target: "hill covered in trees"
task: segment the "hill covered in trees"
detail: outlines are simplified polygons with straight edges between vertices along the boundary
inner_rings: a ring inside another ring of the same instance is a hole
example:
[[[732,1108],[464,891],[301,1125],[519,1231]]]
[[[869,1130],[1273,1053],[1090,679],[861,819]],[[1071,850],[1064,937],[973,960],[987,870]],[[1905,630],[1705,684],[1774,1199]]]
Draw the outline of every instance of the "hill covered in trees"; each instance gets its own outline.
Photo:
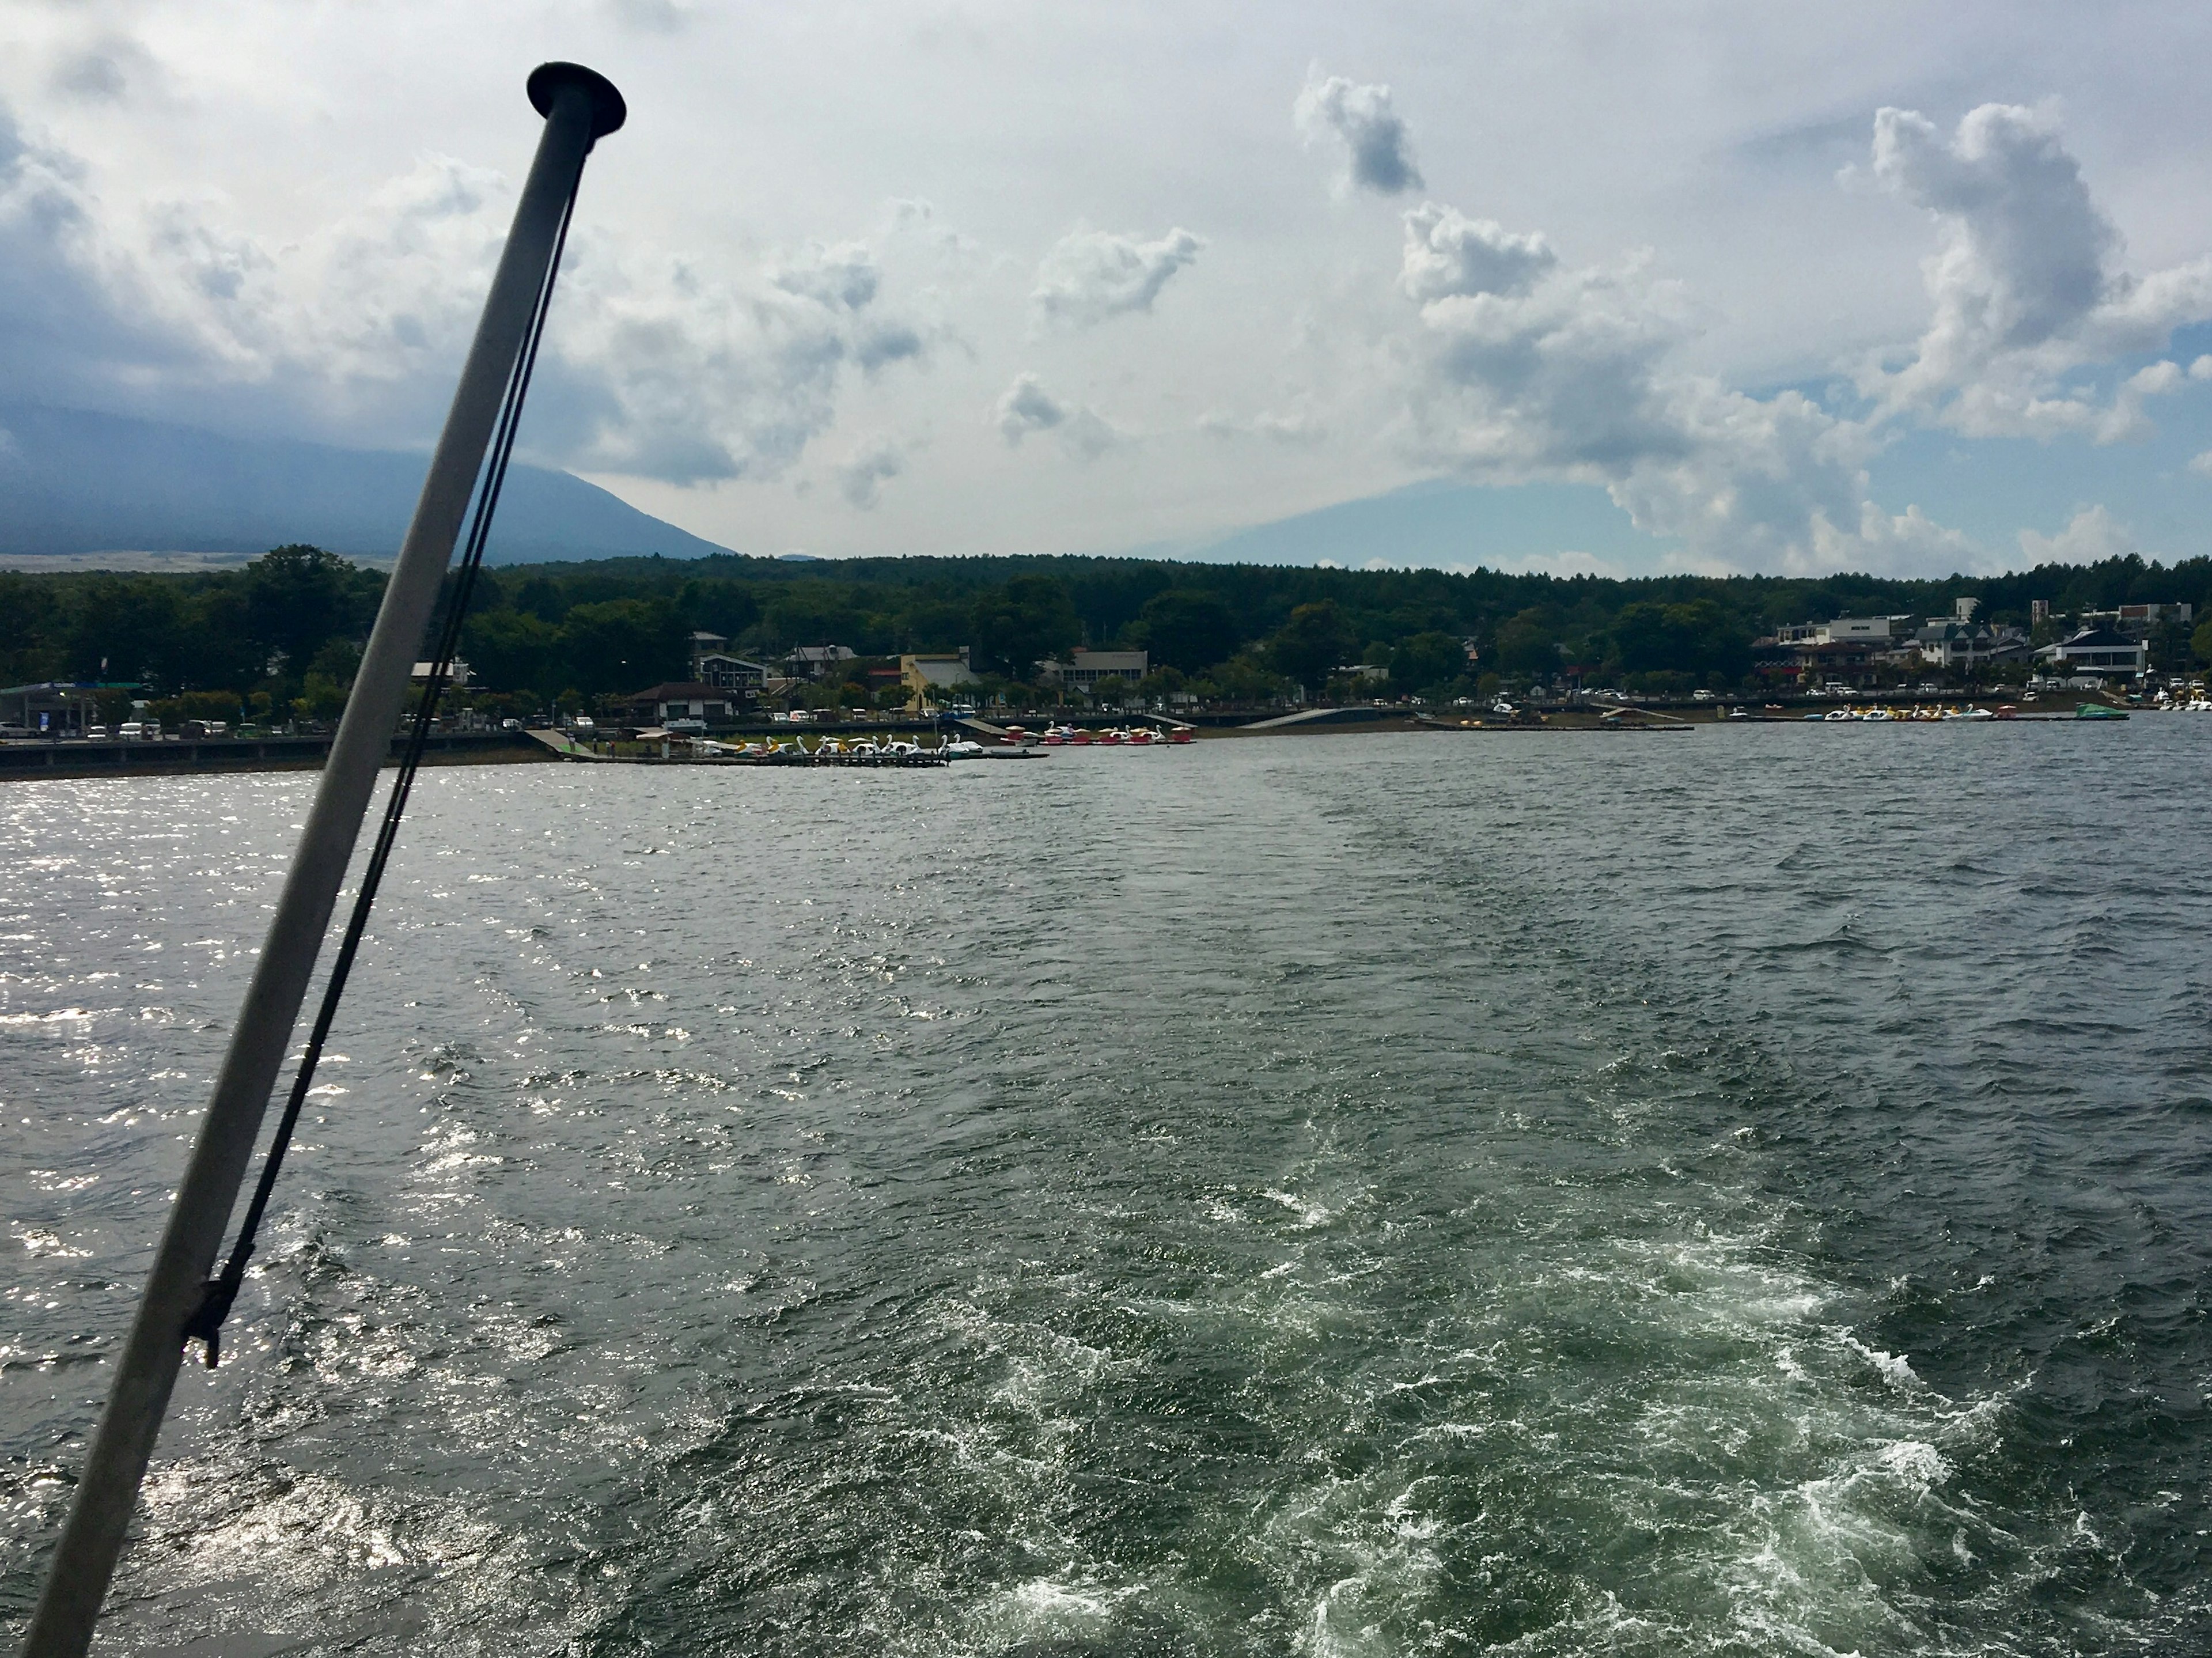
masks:
[[[969,647],[978,668],[1012,689],[1032,678],[1036,660],[1078,646],[1143,645],[1168,685],[1243,701],[1273,695],[1294,683],[1317,695],[1346,664],[1385,668],[1394,689],[1433,694],[1492,673],[1510,685],[1568,670],[1630,687],[1735,689],[1753,673],[1752,641],[1784,624],[1850,615],[1943,616],[1961,596],[1979,599],[1983,618],[2026,626],[2038,598],[2060,617],[2133,602],[2187,600],[2212,616],[2212,560],[2161,566],[2133,557],[1989,577],[1904,581],[1844,574],[1816,579],[1674,576],[1631,580],[1486,571],[1356,570],[1069,557],[787,561],[724,556],[688,560],[648,557],[501,568],[482,575],[464,647],[483,685],[528,707],[612,698],[687,671],[687,635],[698,629],[729,636],[737,652],[768,659],[800,644],[843,643],[866,659]],[[0,680],[131,680],[167,698],[190,693],[253,709],[324,715],[338,707],[381,592],[382,574],[311,547],[289,546],[232,571],[141,574],[0,572]],[[2212,626],[2154,641],[2170,670],[2212,656]]]

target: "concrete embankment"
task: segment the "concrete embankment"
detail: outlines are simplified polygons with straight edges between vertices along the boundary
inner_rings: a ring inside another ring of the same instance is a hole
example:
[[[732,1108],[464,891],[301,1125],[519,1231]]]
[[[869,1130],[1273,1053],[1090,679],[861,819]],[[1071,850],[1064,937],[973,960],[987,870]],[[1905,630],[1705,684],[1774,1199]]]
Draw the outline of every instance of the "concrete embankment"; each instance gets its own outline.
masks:
[[[129,741],[0,742],[0,780],[130,775],[154,775],[320,768],[331,740],[328,734],[290,737],[223,738]],[[424,758],[425,765],[507,763],[550,761],[553,756],[520,732],[445,734],[430,738]],[[389,758],[396,762],[405,745],[404,738],[394,738]]]

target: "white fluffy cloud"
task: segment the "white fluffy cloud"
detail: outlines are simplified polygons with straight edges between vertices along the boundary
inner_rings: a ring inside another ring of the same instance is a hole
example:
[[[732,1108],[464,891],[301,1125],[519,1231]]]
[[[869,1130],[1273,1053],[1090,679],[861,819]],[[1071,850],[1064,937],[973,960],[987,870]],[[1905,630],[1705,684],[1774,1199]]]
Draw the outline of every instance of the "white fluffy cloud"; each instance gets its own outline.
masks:
[[[1686,301],[1639,256],[1613,270],[1561,268],[1539,235],[1516,235],[1430,203],[1408,214],[1401,288],[1419,303],[1426,349],[1413,406],[1416,440],[1424,456],[1482,479],[1550,477],[1602,484],[1642,529],[1682,542],[1687,562],[1702,568],[1917,568],[1933,559],[1973,562],[1971,545],[1916,512],[1892,516],[1869,501],[1867,465],[1879,441],[1867,424],[1836,416],[1794,390],[1759,399],[1669,361],[1690,335]]]
[[[2148,432],[2151,404],[2212,373],[2160,360],[2124,376],[2103,397],[2064,389],[2062,376],[2165,346],[2176,326],[2212,315],[2212,266],[2191,265],[2138,280],[2114,269],[2118,240],[2049,121],[2037,112],[1993,104],[1970,113],[1950,140],[1913,113],[1884,109],[1875,121],[1872,177],[1937,216],[1945,245],[1926,267],[1934,313],[1909,365],[1869,377],[1869,410],[1840,415],[1793,391],[1756,398],[1679,366],[1692,331],[1685,297],[1636,256],[1613,270],[1565,267],[1546,240],[1430,203],[1407,213],[1399,286],[1419,307],[1425,343],[1411,416],[1417,452],[1480,478],[1553,477],[1601,483],[1644,530],[1681,540],[1690,562],[1714,568],[1779,569],[1975,568],[1992,556],[1915,509],[1893,515],[1869,498],[1869,465],[1900,422],[1934,417],[1976,434],[2075,432],[2106,443]],[[2097,557],[2118,544],[2108,519],[2087,513],[2058,538],[2023,536],[2022,546],[2039,558],[2063,545]]]
[[[1871,370],[1863,384],[1887,410],[1931,415],[1971,435],[2048,435],[2073,431],[2110,442],[2142,431],[2142,400],[2179,386],[2160,366],[2130,380],[2109,405],[2064,382],[2069,372],[2122,355],[2162,351],[2177,326],[2212,318],[2212,261],[2203,260],[2139,278],[2117,268],[2120,237],[2094,199],[2048,112],[1990,103],[1968,112],[1949,138],[1917,112],[1886,107],[1876,114],[1871,175],[1880,185],[1930,213],[1942,228],[1942,247],[1923,267],[1934,313],[1909,362],[1893,373]]]
[[[2130,528],[2118,519],[2100,503],[2077,512],[2064,528],[2054,536],[2045,536],[2024,529],[2019,534],[2022,553],[2030,566],[2051,562],[2091,563],[2144,551]]]
[[[1033,374],[1019,374],[999,399],[993,410],[993,421],[1008,446],[1018,446],[1030,435],[1049,433],[1057,436],[1071,453],[1083,459],[1095,459],[1121,442],[1122,434],[1090,407],[1065,403],[1048,392]]]
[[[1148,311],[1171,277],[1194,261],[1206,245],[1202,238],[1178,227],[1155,240],[1080,228],[1061,239],[1041,262],[1030,301],[1040,322],[1085,327],[1130,312]]]
[[[1420,304],[1455,295],[1522,294],[1557,265],[1557,258],[1541,234],[1516,235],[1489,220],[1470,220],[1453,209],[1426,203],[1406,215],[1407,240],[1401,283],[1407,295]]]
[[[1310,77],[1294,105],[1295,121],[1310,143],[1332,136],[1346,146],[1347,163],[1346,183],[1351,187],[1395,196],[1421,188],[1425,181],[1413,155],[1407,125],[1396,112],[1389,86],[1356,83],[1343,76],[1319,77]]]
[[[28,398],[125,404],[145,414],[189,417],[252,404],[261,418],[356,442],[405,442],[435,427],[508,225],[513,191],[499,174],[434,155],[374,191],[357,209],[282,243],[234,231],[209,203],[163,203],[128,216],[106,212],[74,158],[27,143],[0,111],[0,326],[14,342],[0,387]],[[571,240],[523,441],[559,464],[678,483],[781,475],[833,421],[842,386],[925,354],[924,330],[882,305],[877,257],[860,241],[810,246],[760,268],[711,276],[689,263],[585,231]]]

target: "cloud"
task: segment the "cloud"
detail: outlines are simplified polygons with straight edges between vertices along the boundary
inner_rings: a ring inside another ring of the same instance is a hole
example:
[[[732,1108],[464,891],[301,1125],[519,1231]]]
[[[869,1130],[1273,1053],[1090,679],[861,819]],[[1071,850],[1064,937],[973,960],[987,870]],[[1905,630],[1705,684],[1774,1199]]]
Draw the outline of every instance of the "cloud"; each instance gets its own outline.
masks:
[[[1067,404],[1053,396],[1032,374],[1018,374],[994,405],[994,422],[1009,446],[1018,446],[1030,435],[1048,432],[1057,434],[1070,452],[1084,459],[1095,459],[1121,442],[1123,435],[1093,410],[1085,406]]]
[[[2031,565],[2055,562],[2085,565],[2143,551],[2130,527],[2114,519],[2106,507],[2100,504],[2077,511],[2065,527],[2054,536],[2045,536],[2023,528],[2019,537],[2022,553]]]
[[[501,175],[434,155],[377,189],[351,211],[282,243],[233,232],[210,203],[161,203],[128,216],[106,210],[72,157],[29,143],[0,110],[0,330],[9,340],[0,387],[18,397],[220,422],[225,416],[372,444],[414,443],[437,428],[509,223],[513,189]],[[757,268],[714,273],[580,225],[569,244],[522,443],[533,454],[562,465],[689,484],[720,478],[776,477],[833,422],[842,384],[927,355],[927,331],[883,304],[881,265],[865,242],[813,243]]]
[[[2136,277],[2116,268],[2120,237],[2096,203],[2048,111],[1989,103],[1969,112],[1949,138],[1918,112],[1885,107],[1875,117],[1871,177],[1877,185],[1932,214],[1942,228],[1942,247],[1923,267],[1934,313],[1909,362],[1893,373],[1876,367],[1862,375],[1862,386],[1887,411],[1925,413],[1972,436],[2046,436],[2075,431],[2106,442],[2148,430],[2141,401],[2165,388],[2135,377],[2108,406],[2065,382],[2069,372],[2087,364],[2163,350],[2175,327],[2212,318],[2212,260]]]
[[[643,33],[672,33],[680,31],[690,20],[690,7],[676,0],[608,0],[608,8],[618,22]]]
[[[1030,301],[1040,320],[1078,326],[1091,325],[1130,312],[1149,312],[1160,291],[1177,271],[1193,263],[1206,243],[1182,228],[1171,228],[1161,240],[1147,242],[1129,236],[1079,228],[1060,240],[1042,261]]]
[[[1299,398],[1285,409],[1261,411],[1249,417],[1239,417],[1218,410],[1203,414],[1195,423],[1199,430],[1212,437],[1225,439],[1255,437],[1282,444],[1308,446],[1323,442],[1332,435],[1332,427],[1306,398]]]
[[[1943,245],[1925,267],[1933,313],[1905,367],[1872,369],[1861,381],[1872,406],[1856,416],[1837,414],[1793,390],[1757,398],[1680,367],[1692,314],[1681,293],[1634,256],[1613,268],[1566,268],[1540,234],[1519,234],[1432,203],[1407,213],[1399,288],[1420,310],[1422,343],[1407,434],[1418,458],[1498,481],[1542,477],[1601,483],[1647,532],[1678,539],[1693,563],[1740,569],[1905,571],[1989,567],[1991,554],[1913,508],[1892,514],[1869,499],[1869,465],[1901,423],[1932,420],[1978,435],[2073,433],[2105,443],[2149,432],[2151,404],[2212,373],[2161,358],[2090,392],[2081,382],[2117,359],[2161,352],[2179,325],[2212,316],[2212,262],[2134,278],[2116,267],[2119,240],[2044,112],[1992,104],[1971,112],[1948,139],[1920,115],[1887,108],[1876,118],[1870,177],[1936,216]],[[2129,538],[2097,509],[2056,538],[2022,534],[2034,556],[2105,556]]]
[[[1795,390],[1758,398],[1671,363],[1691,335],[1688,306],[1678,286],[1655,276],[1648,256],[1634,255],[1613,269],[1563,267],[1540,234],[1516,234],[1431,203],[1408,213],[1400,288],[1419,306],[1424,345],[1410,412],[1410,441],[1419,459],[1499,483],[1539,477],[1601,484],[1643,531],[1681,542],[1688,562],[1712,569],[1904,570],[1944,560],[1959,568],[1978,556],[1970,542],[1913,511],[1893,516],[1869,501],[1867,465],[1881,441],[1870,425],[1837,417]]]
[[[157,82],[159,64],[143,44],[127,35],[108,34],[65,53],[54,65],[50,82],[56,90],[72,99],[97,102],[120,101],[135,88],[143,88]]]
[[[1387,196],[1401,194],[1423,187],[1425,180],[1413,157],[1407,129],[1395,111],[1389,86],[1357,84],[1340,76],[1325,79],[1310,78],[1294,105],[1295,120],[1310,143],[1332,135],[1347,147],[1347,185]]]
[[[836,470],[841,492],[850,505],[862,510],[872,510],[878,502],[881,483],[901,475],[906,470],[905,456],[897,446],[884,439],[868,444]]]
[[[1405,215],[1407,234],[1401,281],[1407,295],[1421,304],[1454,295],[1522,294],[1556,266],[1558,258],[1540,234],[1516,235],[1489,220],[1469,220],[1454,209],[1427,203]]]

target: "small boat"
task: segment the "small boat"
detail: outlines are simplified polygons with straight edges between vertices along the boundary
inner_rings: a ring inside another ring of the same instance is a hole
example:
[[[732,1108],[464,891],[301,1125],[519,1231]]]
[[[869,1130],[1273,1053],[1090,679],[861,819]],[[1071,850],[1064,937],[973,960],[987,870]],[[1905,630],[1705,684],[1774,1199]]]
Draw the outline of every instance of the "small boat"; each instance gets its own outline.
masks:
[[[2077,706],[2075,719],[2083,720],[2126,720],[2129,717],[2128,712],[2100,703],[2081,703]]]
[[[1171,744],[1188,744],[1194,741],[1195,732],[1192,727],[1178,726],[1169,732],[1167,740]]]
[[[942,744],[939,751],[949,760],[968,760],[985,757],[991,751],[980,743],[969,738],[951,739]]]

